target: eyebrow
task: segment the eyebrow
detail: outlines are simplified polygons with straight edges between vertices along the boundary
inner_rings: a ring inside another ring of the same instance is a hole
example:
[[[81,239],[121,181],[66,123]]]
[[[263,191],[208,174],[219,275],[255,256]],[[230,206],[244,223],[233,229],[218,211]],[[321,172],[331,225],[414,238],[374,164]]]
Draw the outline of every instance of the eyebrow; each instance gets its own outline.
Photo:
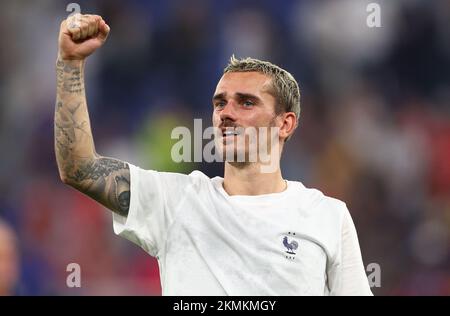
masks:
[[[261,99],[257,96],[253,94],[248,93],[236,92],[235,95],[240,99],[251,99],[259,101],[261,101]],[[225,92],[221,93],[219,93],[213,96],[212,101],[221,100],[227,99],[226,98],[227,93]]]
[[[237,92],[236,95],[237,95],[239,99],[252,99],[256,101],[261,101],[261,100],[258,96],[248,93],[243,93]]]
[[[219,94],[215,94],[212,99],[212,101],[220,100],[224,100],[226,97],[226,93],[217,93]]]

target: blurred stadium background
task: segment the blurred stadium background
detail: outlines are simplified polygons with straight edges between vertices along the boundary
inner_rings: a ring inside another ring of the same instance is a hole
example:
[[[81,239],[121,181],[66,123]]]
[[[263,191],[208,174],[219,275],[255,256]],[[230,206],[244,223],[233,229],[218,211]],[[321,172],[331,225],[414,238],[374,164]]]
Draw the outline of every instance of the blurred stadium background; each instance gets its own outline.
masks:
[[[177,125],[192,125],[193,118],[211,119],[210,98],[230,55],[247,56],[270,60],[293,73],[302,88],[302,115],[299,129],[288,145],[283,160],[284,176],[346,201],[357,227],[365,265],[377,262],[381,267],[381,288],[372,288],[375,295],[450,295],[450,2],[428,0],[376,1],[381,7],[381,28],[367,28],[366,23],[368,0],[284,1],[116,1],[78,1],[83,13],[95,13],[103,16],[112,29],[108,43],[87,62],[87,95],[96,146],[100,154],[119,158],[149,169],[183,172],[199,169],[211,176],[222,174],[221,164],[176,164],[170,161],[170,131]],[[157,262],[135,246],[113,234],[111,215],[97,204],[59,181],[53,149],[53,116],[55,93],[55,64],[59,24],[68,14],[66,7],[69,2],[52,0],[28,1],[2,1],[0,13],[0,35],[2,39],[0,54],[0,147],[2,151],[0,169],[0,216],[14,228],[19,240],[19,273],[15,295],[157,295],[161,293]],[[80,264],[82,271],[82,289],[69,289],[66,285],[66,265],[72,262]],[[7,259],[0,255],[0,273],[6,271]]]

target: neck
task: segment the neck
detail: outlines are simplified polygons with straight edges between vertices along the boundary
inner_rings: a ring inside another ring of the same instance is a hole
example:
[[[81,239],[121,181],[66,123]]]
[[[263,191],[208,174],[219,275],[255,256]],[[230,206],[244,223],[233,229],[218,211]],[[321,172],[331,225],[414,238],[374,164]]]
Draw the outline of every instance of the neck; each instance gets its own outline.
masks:
[[[276,167],[274,172],[270,173],[261,172],[261,165],[258,163],[233,163],[225,162],[224,183],[223,182],[224,190],[230,195],[258,195],[274,193],[278,193],[286,190],[287,184],[285,180],[283,179],[279,165]]]

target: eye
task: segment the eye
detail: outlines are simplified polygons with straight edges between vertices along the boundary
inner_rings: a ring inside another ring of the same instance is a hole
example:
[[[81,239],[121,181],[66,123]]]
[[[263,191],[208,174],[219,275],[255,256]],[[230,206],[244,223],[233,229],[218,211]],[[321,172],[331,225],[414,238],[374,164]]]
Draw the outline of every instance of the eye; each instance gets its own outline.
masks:
[[[218,101],[214,103],[214,108],[223,108],[226,104],[226,102],[224,101]]]
[[[243,104],[245,107],[250,107],[254,105],[254,102],[250,100],[245,100]]]

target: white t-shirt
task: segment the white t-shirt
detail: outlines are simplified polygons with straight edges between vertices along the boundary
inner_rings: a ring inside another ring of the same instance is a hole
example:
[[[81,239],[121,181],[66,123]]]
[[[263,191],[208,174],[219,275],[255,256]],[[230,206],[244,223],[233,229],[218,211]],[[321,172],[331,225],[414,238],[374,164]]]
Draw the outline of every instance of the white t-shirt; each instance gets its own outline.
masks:
[[[305,188],[300,182],[288,181],[287,188],[284,192],[254,196],[229,196],[223,188],[223,178],[217,177],[211,179],[199,171],[195,171],[188,175],[145,170],[130,164],[130,208],[127,218],[113,213],[113,225],[115,233],[132,241],[158,260],[163,295],[191,295],[195,296],[216,295],[252,296],[281,295],[372,295],[365,272],[355,227],[344,202],[325,196],[318,190]]]

